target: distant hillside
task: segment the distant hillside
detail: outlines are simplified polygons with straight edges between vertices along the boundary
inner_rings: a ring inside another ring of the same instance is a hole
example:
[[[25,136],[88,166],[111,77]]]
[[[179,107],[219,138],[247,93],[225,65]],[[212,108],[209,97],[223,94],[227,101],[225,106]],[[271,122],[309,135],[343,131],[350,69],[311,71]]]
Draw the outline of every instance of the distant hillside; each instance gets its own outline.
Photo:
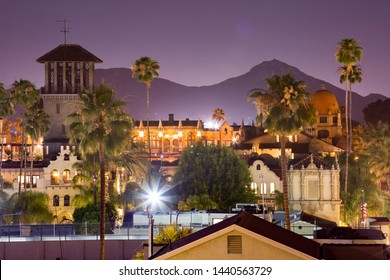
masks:
[[[229,123],[240,123],[243,119],[247,125],[253,121],[256,115],[255,106],[247,100],[248,92],[254,88],[266,88],[265,79],[274,74],[280,75],[291,72],[296,79],[305,81],[308,85],[309,92],[314,92],[321,88],[321,84],[325,84],[326,88],[335,94],[340,106],[344,106],[345,91],[326,82],[307,75],[294,67],[277,60],[264,62],[254,67],[248,72],[240,76],[228,79],[215,85],[196,87],[190,87],[178,84],[165,79],[157,78],[153,80],[150,99],[150,119],[168,119],[168,114],[173,113],[176,119],[201,119],[205,121],[209,120],[214,109],[218,107],[223,109]],[[146,119],[146,102],[145,85],[132,78],[130,70],[125,68],[114,68],[110,69],[96,69],[95,82],[99,83],[103,81],[117,92],[119,98],[127,103],[127,112],[135,119]],[[362,109],[370,103],[380,99],[386,99],[384,95],[374,94],[365,97],[353,92],[353,119],[363,123]]]

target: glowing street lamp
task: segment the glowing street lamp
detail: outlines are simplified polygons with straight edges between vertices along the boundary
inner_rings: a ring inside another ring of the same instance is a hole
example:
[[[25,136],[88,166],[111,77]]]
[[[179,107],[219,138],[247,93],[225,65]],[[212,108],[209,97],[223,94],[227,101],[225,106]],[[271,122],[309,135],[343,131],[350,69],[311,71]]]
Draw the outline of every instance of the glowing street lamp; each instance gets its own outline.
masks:
[[[151,257],[153,254],[153,233],[154,221],[152,213],[148,210],[148,216],[149,232],[148,236],[149,238],[148,257]],[[150,206],[150,211],[152,210],[154,204],[157,205],[160,201],[160,194],[156,191],[151,191],[148,195],[148,201],[147,208],[149,204]]]

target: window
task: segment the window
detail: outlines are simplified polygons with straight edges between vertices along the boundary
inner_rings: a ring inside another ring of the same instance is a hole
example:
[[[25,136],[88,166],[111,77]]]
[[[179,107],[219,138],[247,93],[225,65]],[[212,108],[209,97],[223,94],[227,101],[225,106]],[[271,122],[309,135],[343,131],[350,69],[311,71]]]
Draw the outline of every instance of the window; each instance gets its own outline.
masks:
[[[266,183],[261,183],[260,186],[261,186],[260,189],[261,194],[267,194],[267,190]]]
[[[64,170],[62,175],[64,184],[69,184],[71,181],[70,174],[70,170],[68,169],[66,169]]]
[[[52,185],[59,185],[59,171],[55,169],[51,172],[50,183]]]
[[[320,123],[327,123],[327,117],[326,116],[322,116],[318,119],[320,119]]]
[[[337,124],[338,122],[338,118],[339,117],[335,116],[333,118],[333,124]]]
[[[328,138],[329,136],[329,131],[327,130],[321,130],[319,131],[318,132],[318,138]]]
[[[257,187],[257,183],[253,182],[251,184],[251,190],[257,195],[258,192]]]
[[[242,254],[242,236],[238,235],[229,235],[231,236],[227,236],[227,253],[230,254]]]
[[[169,139],[165,139],[163,143],[163,152],[168,153],[170,152],[170,143]]]
[[[179,140],[178,139],[174,139],[173,142],[173,152],[179,152]]]
[[[70,206],[70,196],[69,195],[65,195],[64,198],[64,206]]]
[[[275,194],[275,184],[276,183],[272,182],[270,184],[270,194],[273,194],[271,195]]]
[[[53,206],[59,206],[59,196],[58,195],[54,195],[53,198]]]
[[[60,109],[61,105],[60,107],[60,103],[56,103],[56,114],[60,114],[61,110]]]
[[[261,170],[261,166],[262,165],[258,164],[257,163],[256,170]]]

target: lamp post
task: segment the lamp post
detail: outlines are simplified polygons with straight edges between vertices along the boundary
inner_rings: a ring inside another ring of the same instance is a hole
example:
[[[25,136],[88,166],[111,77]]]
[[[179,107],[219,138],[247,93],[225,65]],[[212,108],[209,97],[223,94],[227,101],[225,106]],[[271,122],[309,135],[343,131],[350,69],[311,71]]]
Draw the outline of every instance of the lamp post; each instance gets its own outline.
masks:
[[[150,192],[148,196],[149,196],[147,207],[148,215],[148,223],[149,227],[148,238],[149,242],[148,251],[148,257],[151,257],[153,254],[153,246],[154,232],[153,234],[154,226],[154,221],[152,213],[151,214],[152,210],[153,204],[157,204],[160,200],[160,195],[157,191],[153,191],[151,192]],[[150,212],[149,209],[149,205],[150,207]]]

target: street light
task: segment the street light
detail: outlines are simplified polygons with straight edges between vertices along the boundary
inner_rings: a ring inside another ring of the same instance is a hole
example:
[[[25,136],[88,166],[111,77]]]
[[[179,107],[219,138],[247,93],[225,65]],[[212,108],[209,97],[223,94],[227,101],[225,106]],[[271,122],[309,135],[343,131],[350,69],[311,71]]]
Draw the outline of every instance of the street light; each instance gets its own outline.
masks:
[[[153,205],[154,204],[158,204],[158,203],[160,200],[160,194],[156,191],[151,191],[148,195],[147,212],[148,210],[148,220],[149,230],[148,237],[149,241],[148,252],[148,257],[151,257],[153,254],[153,233],[154,221],[153,216],[151,213]],[[149,210],[149,204],[150,206],[150,213]]]

